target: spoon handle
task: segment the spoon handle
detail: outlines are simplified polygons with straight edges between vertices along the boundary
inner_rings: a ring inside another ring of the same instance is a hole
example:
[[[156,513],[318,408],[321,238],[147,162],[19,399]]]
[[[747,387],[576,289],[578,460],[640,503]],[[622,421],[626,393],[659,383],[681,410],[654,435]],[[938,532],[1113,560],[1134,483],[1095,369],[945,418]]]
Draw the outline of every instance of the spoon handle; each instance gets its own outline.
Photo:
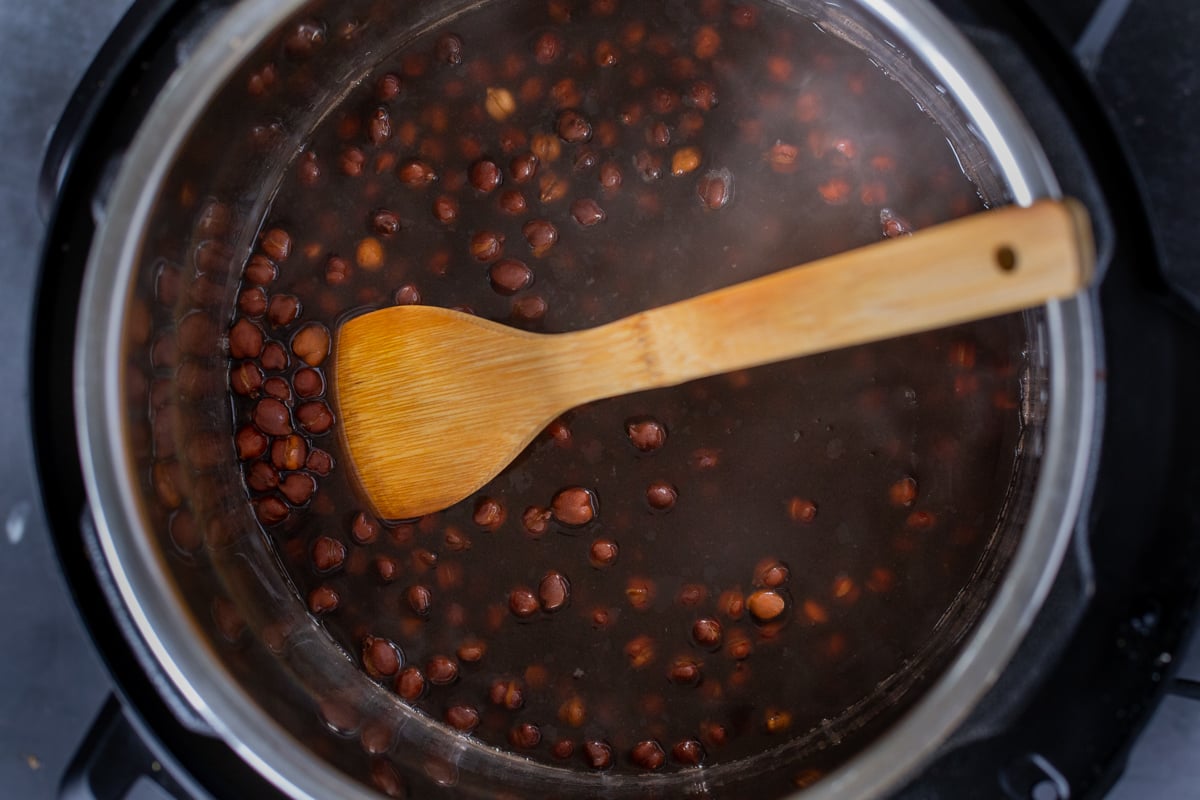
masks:
[[[673,385],[701,377],[1007,313],[1071,295],[1087,285],[1093,269],[1094,248],[1086,210],[1076,200],[1041,200],[1028,207],[1007,207],[978,214],[897,239],[882,242],[638,314],[574,336],[593,337],[587,349],[597,353],[632,349],[639,358],[609,360],[614,370],[600,380],[619,393]]]

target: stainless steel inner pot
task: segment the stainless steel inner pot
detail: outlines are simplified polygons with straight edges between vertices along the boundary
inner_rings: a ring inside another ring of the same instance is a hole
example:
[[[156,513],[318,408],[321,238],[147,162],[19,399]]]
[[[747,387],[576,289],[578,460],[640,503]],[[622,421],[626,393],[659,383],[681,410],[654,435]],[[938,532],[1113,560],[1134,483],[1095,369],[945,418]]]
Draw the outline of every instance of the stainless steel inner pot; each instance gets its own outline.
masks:
[[[421,717],[367,679],[308,615],[249,511],[236,469],[214,470],[191,462],[194,436],[231,436],[223,336],[242,265],[280,176],[313,126],[354,82],[415,34],[480,3],[462,2],[243,0],[200,35],[154,105],[119,167],[89,259],[75,352],[76,416],[90,506],[106,557],[140,634],[184,697],[229,745],[278,787],[296,797],[368,797],[381,780],[425,781],[467,795],[488,793],[622,795],[743,792],[758,777],[841,741],[838,724],[746,761],[691,772],[637,777],[600,776],[535,764],[494,751]],[[1096,325],[1089,297],[1027,312],[1023,455],[991,563],[979,565],[974,596],[963,599],[949,625],[938,670],[918,664],[872,702],[922,683],[921,699],[892,724],[878,728],[850,760],[804,793],[815,798],[874,797],[913,772],[957,726],[1003,669],[1047,593],[1078,514],[1094,435]],[[940,122],[967,172],[989,202],[1026,204],[1059,189],[1038,144],[996,78],[957,31],[923,0],[864,0],[835,4],[811,0],[774,0],[869,53]],[[244,103],[245,76],[258,54],[277,45],[287,21],[313,15],[358,26],[355,58],[320,53],[308,64],[316,80],[306,103],[265,107]],[[153,382],[145,364],[166,325],[183,357],[173,379]],[[196,521],[196,546],[180,549],[171,519],[182,508]],[[387,751],[367,758],[357,739],[371,730]],[[178,279],[169,309],[154,303],[167,279]],[[213,224],[213,201],[231,212],[223,230]]]

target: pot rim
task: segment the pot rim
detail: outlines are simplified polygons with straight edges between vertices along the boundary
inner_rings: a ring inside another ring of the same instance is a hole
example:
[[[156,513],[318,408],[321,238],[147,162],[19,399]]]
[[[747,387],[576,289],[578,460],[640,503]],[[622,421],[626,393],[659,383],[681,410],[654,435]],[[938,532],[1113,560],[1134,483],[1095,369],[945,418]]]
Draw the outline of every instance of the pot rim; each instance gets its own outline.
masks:
[[[217,21],[161,91],[122,161],[88,259],[81,299],[74,368],[76,424],[84,481],[101,548],[127,610],[154,657],[188,703],[237,754],[282,791],[296,797],[372,798],[378,795],[323,760],[314,759],[227,674],[189,615],[149,534],[134,488],[138,484],[123,445],[122,312],[142,242],[143,224],[179,148],[206,105],[264,37],[295,13],[307,0],[242,0]],[[1056,576],[1087,489],[1088,464],[1097,424],[1095,371],[1098,343],[1094,293],[1044,307],[1050,385],[1044,448],[1026,529],[1002,582],[968,640],[938,680],[891,729],[804,794],[815,799],[877,796],[915,771],[957,727],[1000,674],[1030,626]],[[1057,181],[1036,139],[995,75],[958,30],[925,0],[859,0],[859,5],[894,34],[896,43],[922,63],[973,123],[1015,203],[1060,195]]]

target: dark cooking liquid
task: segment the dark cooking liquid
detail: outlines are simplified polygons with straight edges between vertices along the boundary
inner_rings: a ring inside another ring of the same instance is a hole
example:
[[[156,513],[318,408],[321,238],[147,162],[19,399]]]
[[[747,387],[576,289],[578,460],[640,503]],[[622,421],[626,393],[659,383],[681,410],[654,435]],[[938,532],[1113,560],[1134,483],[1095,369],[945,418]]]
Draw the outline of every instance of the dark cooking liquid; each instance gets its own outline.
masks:
[[[329,631],[376,678],[432,717],[540,761],[625,770],[724,762],[759,753],[836,719],[920,653],[976,568],[1001,512],[1014,461],[1022,325],[1011,317],[795,361],[588,405],[566,414],[490,485],[456,507],[409,524],[382,525],[350,485],[322,389],[324,333],[348,313],[404,301],[455,307],[531,330],[554,332],[585,328],[981,208],[941,130],[863,53],[769,4],[565,2],[494,3],[412,43],[363,80],[317,130],[280,190],[248,270],[231,338],[236,421],[250,496],[301,594]],[[521,181],[511,162],[532,150],[541,156],[535,173]],[[558,233],[548,250],[534,251],[546,222]],[[250,83],[251,93],[272,90],[266,70]]]

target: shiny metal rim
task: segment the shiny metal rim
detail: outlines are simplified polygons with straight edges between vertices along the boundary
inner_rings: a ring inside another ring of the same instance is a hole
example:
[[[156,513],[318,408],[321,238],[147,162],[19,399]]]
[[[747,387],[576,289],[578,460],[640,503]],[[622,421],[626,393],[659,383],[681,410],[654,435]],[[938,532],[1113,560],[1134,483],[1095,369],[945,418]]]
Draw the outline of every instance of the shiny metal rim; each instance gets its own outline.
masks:
[[[1048,594],[1072,534],[1087,486],[1088,459],[1096,432],[1095,366],[1098,348],[1094,323],[1095,297],[1088,295],[1046,305],[1046,337],[1049,349],[1050,389],[1044,453],[1024,537],[988,610],[967,643],[937,683],[895,727],[855,759],[803,794],[806,800],[878,796],[915,771],[959,725],[1007,665]],[[1037,140],[996,76],[958,30],[924,0],[862,0],[864,5],[895,32],[903,48],[925,62],[975,125],[1017,203],[1025,206],[1037,198],[1061,195],[1057,180]]]
[[[304,0],[245,0],[223,17],[195,48],[186,69],[177,72],[159,96],[124,160],[88,261],[75,352],[75,407],[84,477],[103,551],[128,610],[147,644],[180,692],[230,747],[280,789],[298,798],[376,796],[332,766],[312,758],[228,676],[213,653],[204,647],[152,543],[132,488],[136,483],[124,455],[121,404],[121,328],[144,221],[175,152],[205,106],[256,44],[304,4]],[[1093,304],[1087,298],[1049,305],[1046,310],[1052,388],[1044,456],[1028,524],[1005,581],[969,641],[937,684],[892,730],[848,764],[804,794],[812,798],[872,797],[895,785],[930,756],[994,682],[1029,627],[1056,574],[1082,500],[1095,421]],[[897,44],[926,64],[971,118],[1018,204],[1058,194],[1058,185],[1034,137],[994,75],[956,29],[923,0],[861,0],[865,9],[895,32]]]

